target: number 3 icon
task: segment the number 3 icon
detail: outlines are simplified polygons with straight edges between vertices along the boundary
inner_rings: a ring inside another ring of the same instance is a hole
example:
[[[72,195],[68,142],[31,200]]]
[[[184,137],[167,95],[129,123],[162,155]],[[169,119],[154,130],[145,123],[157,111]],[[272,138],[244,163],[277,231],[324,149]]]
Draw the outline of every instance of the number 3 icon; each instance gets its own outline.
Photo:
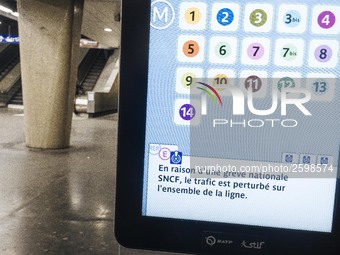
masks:
[[[264,10],[260,9],[255,9],[250,15],[250,21],[253,26],[260,27],[267,23],[267,14]]]

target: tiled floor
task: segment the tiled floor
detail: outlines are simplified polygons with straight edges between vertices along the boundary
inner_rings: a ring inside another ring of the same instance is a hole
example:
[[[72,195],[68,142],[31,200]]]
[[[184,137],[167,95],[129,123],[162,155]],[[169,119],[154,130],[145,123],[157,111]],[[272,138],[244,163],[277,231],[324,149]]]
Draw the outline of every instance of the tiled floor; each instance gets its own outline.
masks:
[[[161,254],[160,252],[138,251],[120,247],[114,238],[113,229],[115,186],[115,168],[116,146],[117,116],[113,115],[96,119],[88,119],[81,117],[74,117],[71,142],[73,146],[68,150],[52,151],[30,150],[24,145],[24,120],[23,113],[18,110],[0,109],[0,245],[0,254],[8,255],[35,254],[130,254]]]

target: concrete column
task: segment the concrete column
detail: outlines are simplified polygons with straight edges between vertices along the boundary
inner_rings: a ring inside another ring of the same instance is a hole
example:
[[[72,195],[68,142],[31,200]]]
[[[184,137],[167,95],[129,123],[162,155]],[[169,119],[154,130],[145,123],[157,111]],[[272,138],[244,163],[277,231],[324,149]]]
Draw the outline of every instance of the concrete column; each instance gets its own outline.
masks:
[[[18,0],[20,46],[22,79],[25,120],[26,145],[33,148],[50,149],[60,149],[70,147],[70,138],[76,81],[78,64],[78,56],[83,10],[83,0]]]

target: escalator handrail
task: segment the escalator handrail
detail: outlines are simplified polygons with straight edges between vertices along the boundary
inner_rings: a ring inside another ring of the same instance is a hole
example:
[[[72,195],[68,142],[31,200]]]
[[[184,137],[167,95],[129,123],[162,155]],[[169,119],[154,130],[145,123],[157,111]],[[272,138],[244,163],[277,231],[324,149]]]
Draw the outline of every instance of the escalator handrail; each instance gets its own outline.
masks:
[[[7,66],[19,56],[19,46],[17,45],[10,45],[0,53],[0,73],[4,70],[5,70]]]

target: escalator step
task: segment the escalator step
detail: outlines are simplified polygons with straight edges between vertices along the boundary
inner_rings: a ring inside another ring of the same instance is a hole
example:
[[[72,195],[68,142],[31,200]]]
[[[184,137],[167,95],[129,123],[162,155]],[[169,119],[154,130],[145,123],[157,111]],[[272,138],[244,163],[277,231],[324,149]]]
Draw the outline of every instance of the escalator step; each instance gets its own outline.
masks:
[[[92,83],[93,82],[97,82],[95,81],[99,78],[97,77],[93,78],[89,78],[85,80],[85,82]]]

